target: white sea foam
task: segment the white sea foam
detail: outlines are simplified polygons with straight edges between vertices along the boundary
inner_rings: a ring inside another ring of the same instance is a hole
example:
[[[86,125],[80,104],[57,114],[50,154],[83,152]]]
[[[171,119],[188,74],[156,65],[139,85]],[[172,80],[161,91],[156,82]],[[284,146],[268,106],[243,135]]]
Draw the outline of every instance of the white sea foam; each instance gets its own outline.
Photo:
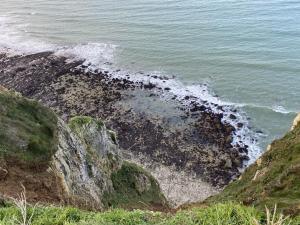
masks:
[[[250,159],[249,163],[251,163],[261,154],[261,150],[258,144],[259,135],[249,129],[249,122],[246,116],[240,109],[244,104],[236,104],[229,102],[223,101],[212,93],[207,84],[198,84],[186,86],[181,82],[173,77],[163,80],[159,78],[165,75],[158,71],[145,74],[143,73],[135,73],[131,71],[119,70],[116,66],[112,65],[114,61],[114,57],[117,46],[112,44],[94,43],[82,44],[70,46],[60,46],[44,42],[28,36],[24,31],[26,26],[16,23],[13,19],[5,17],[0,17],[0,50],[5,51],[11,54],[28,54],[46,51],[54,51],[57,56],[64,56],[72,60],[83,60],[85,65],[87,65],[89,70],[93,70],[97,69],[110,71],[111,77],[125,78],[135,82],[152,83],[161,88],[169,90],[163,92],[162,97],[167,100],[175,96],[189,108],[191,101],[196,101],[203,104],[213,112],[223,114],[223,122],[229,123],[237,129],[233,134],[233,145],[248,146],[248,155]],[[236,119],[231,119],[230,116],[232,114],[236,115]],[[243,127],[238,128],[238,123],[244,123]],[[187,96],[193,96],[192,100],[184,98]],[[283,108],[275,108],[280,111]],[[222,109],[217,107],[222,105]]]
[[[63,56],[67,57],[72,60],[74,59],[77,60],[84,60],[84,64],[91,66],[88,68],[93,69],[99,69],[97,68],[105,69],[109,69],[109,65],[113,62],[115,49],[117,48],[117,46],[112,44],[100,43],[90,43],[86,44],[81,44],[69,47],[58,47],[55,51],[55,55],[59,56]]]
[[[298,113],[297,112],[293,111],[290,111],[286,109],[282,106],[280,105],[275,105],[277,106],[273,106],[272,109],[273,111],[284,114],[294,113]]]

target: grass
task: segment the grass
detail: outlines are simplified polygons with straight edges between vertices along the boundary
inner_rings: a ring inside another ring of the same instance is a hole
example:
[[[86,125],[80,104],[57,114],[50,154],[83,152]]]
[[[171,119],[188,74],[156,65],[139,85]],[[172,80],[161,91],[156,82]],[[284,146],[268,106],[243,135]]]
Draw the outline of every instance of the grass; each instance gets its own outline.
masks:
[[[103,128],[104,124],[101,120],[95,120],[91,117],[87,116],[75,116],[70,119],[68,124],[70,128],[74,131],[80,132],[80,129],[81,131],[83,125],[87,125],[95,121],[100,129],[102,126]]]
[[[166,205],[166,201],[164,197],[156,180],[148,173],[140,167],[134,164],[124,161],[121,168],[117,171],[112,173],[111,177],[113,185],[115,192],[111,193],[105,193],[103,199],[104,204],[108,207],[113,207],[136,208],[146,208],[150,205]],[[145,190],[141,190],[138,185],[142,183],[140,179],[144,179],[145,181],[144,186],[149,186]]]
[[[83,125],[91,123],[93,119],[91,117],[85,116],[76,116],[72,118],[71,118],[69,122],[69,126],[72,130],[76,130],[77,127],[82,127]]]
[[[55,153],[57,144],[56,130],[57,128],[57,117],[52,111],[34,101],[29,100],[18,95],[12,92],[0,90],[0,158],[9,157],[16,158],[29,163],[36,162],[46,162],[50,160],[51,156]]]
[[[93,212],[81,211],[77,209],[68,207],[61,207],[39,206],[34,209],[34,214],[32,208],[28,208],[28,217],[32,217],[32,221],[30,225],[113,225],[194,225],[253,225],[257,224],[262,225],[274,225],[277,223],[267,223],[268,219],[266,214],[251,207],[248,207],[232,203],[227,203],[225,204],[216,204],[209,207],[195,208],[188,210],[179,211],[174,214],[169,213],[169,214],[157,212],[137,210],[132,211],[128,211],[120,209],[115,209],[105,212]],[[20,220],[22,216],[17,208],[13,206],[0,208],[0,225],[16,225],[15,221]],[[298,217],[293,219],[288,219],[277,225],[282,225],[289,224],[294,225],[299,224],[300,220]],[[273,221],[277,221],[280,215],[276,215]]]
[[[261,209],[263,209],[265,205],[271,207],[277,204],[280,212],[281,211],[287,214],[296,215],[300,213],[300,126],[297,126],[294,130],[288,133],[282,138],[273,142],[270,150],[264,153],[259,161],[247,168],[240,179],[227,186],[224,191],[208,200],[208,202],[216,202],[232,200],[240,202],[249,205],[253,205]]]

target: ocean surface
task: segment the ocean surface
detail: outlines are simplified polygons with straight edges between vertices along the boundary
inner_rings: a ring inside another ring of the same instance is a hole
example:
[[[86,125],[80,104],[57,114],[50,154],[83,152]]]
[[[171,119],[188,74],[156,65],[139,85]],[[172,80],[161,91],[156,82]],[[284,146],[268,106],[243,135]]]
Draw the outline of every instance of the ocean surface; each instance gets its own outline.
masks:
[[[13,53],[31,53],[48,50],[56,50],[57,54],[84,59],[94,67],[112,71],[125,71],[132,74],[134,80],[135,74],[156,74],[173,77],[172,92],[178,94],[188,92],[202,99],[237,109],[241,120],[247,120],[248,128],[242,135],[256,137],[258,141],[249,141],[257,157],[270,141],[283,135],[290,127],[293,119],[300,110],[300,0],[294,0],[188,0],[125,0],[80,0],[0,0],[0,49]]]

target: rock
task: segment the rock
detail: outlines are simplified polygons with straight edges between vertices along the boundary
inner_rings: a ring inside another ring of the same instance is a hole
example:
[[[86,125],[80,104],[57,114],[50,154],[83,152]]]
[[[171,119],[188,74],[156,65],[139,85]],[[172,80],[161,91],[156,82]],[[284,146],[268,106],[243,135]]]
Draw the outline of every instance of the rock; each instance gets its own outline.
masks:
[[[135,185],[138,192],[141,194],[147,191],[151,188],[151,182],[149,178],[149,177],[144,174],[139,174],[135,176],[136,181]]]
[[[228,158],[227,160],[226,158],[225,167],[226,168],[231,168],[232,166],[232,162],[230,158]]]
[[[239,128],[241,128],[245,125],[242,123],[238,123],[237,126]]]
[[[0,181],[4,180],[8,174],[8,170],[2,167],[0,167]]]
[[[74,196],[80,198],[88,199],[103,208],[102,197],[105,192],[109,193],[113,192],[113,188],[111,178],[110,179],[111,174],[119,168],[122,162],[119,155],[119,150],[117,146],[114,142],[111,135],[103,123],[100,122],[87,117],[77,117],[70,121],[70,128],[61,120],[58,121],[58,134],[59,142],[58,149],[53,159],[53,166],[55,169],[57,175],[61,178],[63,186],[70,197]]]
[[[5,207],[6,205],[6,203],[4,198],[0,193],[0,207]]]
[[[259,157],[256,161],[257,166],[260,167],[262,163],[262,159],[260,158]]]
[[[146,89],[152,89],[156,87],[156,85],[152,83],[148,83],[150,84],[145,84],[142,86]]]
[[[291,131],[293,131],[300,122],[300,113],[299,113],[294,120],[292,126]]]
[[[229,118],[230,116],[230,119],[236,120],[238,118],[235,116],[236,115],[230,114]]]

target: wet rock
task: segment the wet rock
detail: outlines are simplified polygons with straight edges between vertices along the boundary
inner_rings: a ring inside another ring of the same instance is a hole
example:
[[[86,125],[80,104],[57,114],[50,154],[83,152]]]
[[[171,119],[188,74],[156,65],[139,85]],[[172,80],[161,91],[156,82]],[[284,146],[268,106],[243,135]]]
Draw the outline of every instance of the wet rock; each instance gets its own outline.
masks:
[[[152,83],[147,83],[149,84],[145,84],[142,86],[146,89],[152,89],[156,87],[156,85]]]
[[[235,120],[238,118],[234,115],[232,114],[231,113],[229,117],[231,118],[229,119]]]
[[[133,82],[129,80],[129,75],[124,78],[115,78],[111,79],[109,75],[96,70],[92,73],[85,72],[86,65],[82,65],[83,61],[77,61],[67,64],[64,58],[53,56],[51,52],[46,52],[33,55],[14,58],[7,57],[7,61],[0,61],[0,70],[4,71],[0,75],[0,84],[16,90],[28,97],[37,99],[54,110],[66,120],[73,115],[89,115],[94,117],[107,119],[107,124],[119,134],[123,134],[119,140],[120,146],[134,158],[143,157],[149,163],[173,167],[178,171],[183,171],[193,174],[214,186],[222,187],[228,183],[232,178],[240,173],[237,167],[242,159],[231,153],[234,149],[230,142],[235,128],[228,124],[222,122],[223,114],[214,114],[206,100],[200,104],[191,96],[186,96],[187,100],[192,100],[190,106],[176,101],[177,96],[173,96],[171,101],[178,113],[174,116],[162,108],[169,103],[165,102],[158,106],[159,113],[153,115],[147,109],[135,108],[140,103],[135,99],[139,99],[139,91],[148,92],[145,96],[160,99],[156,95],[163,92],[162,88],[151,83],[145,83],[141,81]],[[225,158],[218,160],[225,152],[230,160],[237,158],[237,162],[229,168]],[[12,72],[19,67],[27,68],[19,73]],[[170,78],[157,76],[153,78],[166,80]],[[245,150],[241,151],[237,150],[237,154],[244,154]],[[170,91],[171,87],[166,87],[164,91]],[[46,70],[43,65],[50,65]],[[37,67],[30,66],[33,62]],[[221,110],[221,106],[215,105]],[[189,117],[192,113],[193,117]]]
[[[237,127],[240,128],[241,128],[245,125],[242,123],[237,123]]]

